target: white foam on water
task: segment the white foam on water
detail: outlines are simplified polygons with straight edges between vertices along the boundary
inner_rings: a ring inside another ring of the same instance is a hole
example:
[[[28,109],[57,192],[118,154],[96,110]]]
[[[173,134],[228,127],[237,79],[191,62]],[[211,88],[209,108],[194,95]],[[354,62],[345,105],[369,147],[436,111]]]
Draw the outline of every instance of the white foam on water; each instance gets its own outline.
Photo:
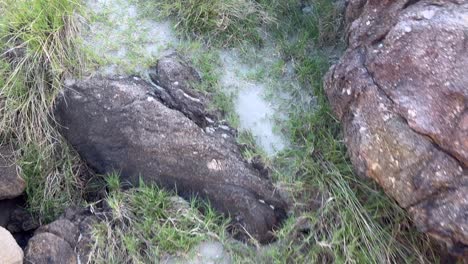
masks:
[[[240,125],[240,129],[250,131],[253,135],[257,143],[268,155],[272,156],[286,147],[286,141],[283,136],[275,131],[275,119],[279,109],[275,106],[273,102],[266,99],[266,90],[268,83],[263,83],[249,79],[248,75],[256,71],[261,67],[266,67],[265,63],[255,63],[251,65],[244,64],[236,51],[231,50],[221,52],[221,58],[223,65],[223,74],[221,79],[221,83],[226,90],[237,94],[235,101],[235,110],[239,117]]]

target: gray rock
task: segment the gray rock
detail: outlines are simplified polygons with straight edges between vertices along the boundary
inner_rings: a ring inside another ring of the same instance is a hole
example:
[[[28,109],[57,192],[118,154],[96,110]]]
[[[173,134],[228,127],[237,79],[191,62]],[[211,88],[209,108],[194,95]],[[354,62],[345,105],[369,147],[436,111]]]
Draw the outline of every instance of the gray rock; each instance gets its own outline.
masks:
[[[23,192],[26,186],[25,181],[18,175],[14,161],[14,157],[12,149],[9,147],[4,145],[0,145],[0,200],[7,199],[11,199],[20,196]]]
[[[210,135],[206,134],[201,127],[181,112],[165,106],[155,95],[155,88],[144,81],[133,78],[109,79],[93,78],[79,81],[65,90],[64,94],[58,101],[56,112],[57,119],[63,128],[62,133],[81,156],[97,173],[104,174],[116,171],[120,172],[122,179],[134,184],[138,184],[140,177],[146,182],[177,190],[180,195],[186,198],[196,195],[209,200],[214,208],[232,217],[235,225],[241,230],[245,230],[261,242],[267,242],[273,239],[272,229],[279,226],[286,215],[286,205],[269,181],[261,177],[259,172],[243,160],[237,146],[216,134]]]
[[[349,47],[340,61],[329,72],[326,78],[325,87],[330,102],[336,114],[343,122],[345,139],[351,159],[358,173],[375,179],[390,196],[397,200],[400,205],[408,210],[418,228],[446,244],[454,254],[464,255],[468,254],[468,78],[468,51],[466,47],[468,27],[468,3],[464,1],[369,1],[353,0],[348,7],[348,31]]]
[[[47,225],[43,226],[36,230],[35,234],[29,241],[25,251],[25,257],[26,263],[37,264],[88,263],[92,245],[93,245],[92,232],[92,226],[96,223],[98,218],[85,209],[68,209],[66,213],[59,219]]]
[[[72,247],[63,238],[51,233],[40,233],[31,238],[25,251],[25,262],[29,264],[61,264],[65,263],[70,264],[77,264],[77,257]]]

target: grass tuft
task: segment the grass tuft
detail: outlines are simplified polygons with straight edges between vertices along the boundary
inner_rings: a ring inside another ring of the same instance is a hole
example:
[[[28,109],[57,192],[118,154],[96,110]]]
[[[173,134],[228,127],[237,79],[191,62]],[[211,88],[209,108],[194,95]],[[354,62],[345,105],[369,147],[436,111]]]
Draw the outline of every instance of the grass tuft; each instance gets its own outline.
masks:
[[[78,75],[83,62],[76,39],[78,31],[75,12],[80,8],[79,2],[67,0],[3,0],[2,5],[2,17],[0,21],[0,74],[1,78],[0,101],[1,99],[0,134],[1,139],[11,141],[19,148],[21,173],[27,183],[28,202],[32,211],[39,214],[44,221],[52,219],[80,193],[76,189],[77,183],[74,176],[80,171],[78,161],[56,131],[51,109],[61,88],[62,78],[68,74]]]
[[[163,256],[171,256],[188,257],[189,251],[196,245],[205,240],[223,240],[227,222],[224,220],[207,205],[202,203],[195,199],[189,203],[172,193],[153,186],[145,185],[141,180],[139,188],[123,191],[114,188],[118,180],[118,176],[114,174],[107,178],[109,192],[106,201],[111,210],[110,216],[104,221],[94,226],[93,235],[95,241],[91,257],[94,263],[158,263]],[[203,207],[203,215],[198,209]]]
[[[233,46],[248,41],[255,43],[261,43],[262,39],[259,29],[262,25],[273,23],[274,19],[264,10],[260,4],[253,0],[161,0],[155,1],[139,0],[144,9],[151,10],[150,12],[154,14],[159,14],[160,17],[172,17],[176,22],[175,27],[181,35],[190,39],[200,39],[209,44],[213,44],[216,46]]]

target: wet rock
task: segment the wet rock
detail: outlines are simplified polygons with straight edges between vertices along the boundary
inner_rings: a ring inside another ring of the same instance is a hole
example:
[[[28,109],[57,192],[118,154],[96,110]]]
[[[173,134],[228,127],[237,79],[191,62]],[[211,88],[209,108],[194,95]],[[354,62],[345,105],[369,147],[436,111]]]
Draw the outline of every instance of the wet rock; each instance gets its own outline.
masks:
[[[237,147],[228,140],[216,134],[209,134],[182,112],[166,107],[155,94],[155,88],[147,83],[136,78],[104,79],[100,77],[79,81],[67,88],[64,95],[58,102],[56,116],[63,127],[62,133],[75,148],[84,160],[100,175],[116,171],[120,172],[122,179],[138,185],[140,177],[147,183],[154,183],[170,189],[176,189],[180,195],[186,198],[196,195],[210,200],[212,206],[218,210],[231,216],[236,226],[243,229],[262,242],[267,242],[273,239],[272,229],[278,226],[285,217],[286,205],[269,181],[260,177],[259,172],[243,160]]]
[[[468,76],[466,72],[468,68],[468,22],[468,3],[464,1],[370,1],[353,1],[356,5],[348,5],[348,11],[356,15],[348,29],[349,47],[339,62],[329,70],[325,83],[326,92],[334,111],[343,123],[345,139],[351,159],[358,173],[372,178],[378,182],[388,194],[397,200],[400,205],[408,210],[418,228],[447,245],[455,255],[468,255]],[[359,12],[350,11],[349,8],[356,8]]]
[[[23,251],[18,245],[12,235],[7,230],[2,227],[0,227],[0,263],[5,264],[22,264],[23,262]]]
[[[9,147],[0,145],[0,200],[7,199],[11,199],[21,195],[25,188],[25,182],[18,174],[16,168],[13,157],[14,157],[12,149]]]
[[[92,244],[92,226],[97,222],[97,217],[85,209],[69,209],[61,218],[47,225],[41,227],[37,229],[33,237],[29,240],[28,245],[25,251],[25,255],[26,263],[39,264],[83,263],[88,263]]]

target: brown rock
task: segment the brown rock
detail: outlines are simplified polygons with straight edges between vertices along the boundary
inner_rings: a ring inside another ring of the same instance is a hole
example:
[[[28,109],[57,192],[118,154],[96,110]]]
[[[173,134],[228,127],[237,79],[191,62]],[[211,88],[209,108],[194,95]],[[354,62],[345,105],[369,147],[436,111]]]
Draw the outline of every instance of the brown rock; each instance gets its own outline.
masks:
[[[0,145],[0,200],[7,199],[11,199],[21,195],[25,188],[25,181],[18,175],[14,161],[13,156],[13,152],[10,147]]]
[[[468,48],[468,3],[464,1],[413,1],[405,0],[387,1],[367,0],[360,8],[359,14],[348,28],[349,47],[339,62],[328,73],[325,83],[326,92],[334,111],[343,123],[345,138],[351,159],[358,173],[372,178],[378,182],[388,194],[397,200],[402,207],[407,208],[419,229],[446,243],[456,255],[468,254]]]
[[[23,262],[23,251],[18,245],[12,235],[7,230],[2,227],[0,227],[0,263],[5,264],[22,264]]]

